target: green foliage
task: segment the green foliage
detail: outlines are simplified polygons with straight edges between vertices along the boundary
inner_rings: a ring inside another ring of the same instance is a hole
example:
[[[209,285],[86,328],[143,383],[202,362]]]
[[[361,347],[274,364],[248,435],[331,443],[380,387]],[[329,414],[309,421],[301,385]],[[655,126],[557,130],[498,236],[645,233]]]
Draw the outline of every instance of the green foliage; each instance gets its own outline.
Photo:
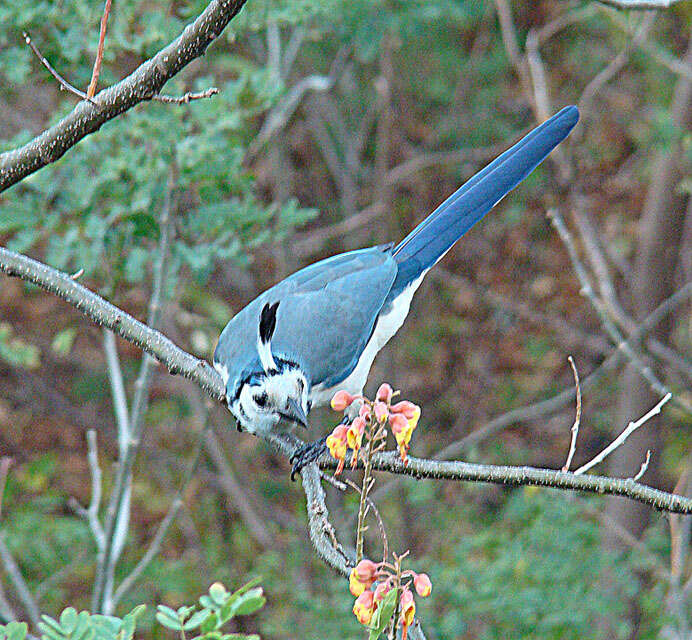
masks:
[[[46,615],[42,615],[42,621],[38,625],[42,635],[42,640],[133,640],[137,622],[145,610],[145,605],[139,605],[123,618],[94,614],[84,611],[78,612],[73,608],[66,608],[57,620]]]
[[[452,637],[462,629],[483,640],[506,638],[576,639],[593,636],[599,621],[608,621],[615,634],[611,638],[629,638],[633,632],[628,617],[626,596],[632,596],[638,587],[638,578],[627,558],[603,550],[599,524],[586,516],[582,507],[559,492],[534,488],[513,491],[499,519],[486,524],[477,521],[472,533],[455,538],[452,556],[430,573],[435,589],[433,605],[447,611],[432,624],[441,637]]]
[[[393,589],[385,595],[374,614],[369,629],[369,640],[377,640],[382,633],[384,633],[394,613],[396,605],[397,597],[399,594],[398,590]]]
[[[28,631],[28,624],[21,622],[12,621],[5,625],[0,625],[0,640],[24,640]]]
[[[164,605],[158,605],[156,616],[157,621],[164,626],[182,634],[199,629],[198,634],[192,640],[259,640],[259,636],[231,633],[222,633],[221,628],[235,616],[251,615],[263,607],[266,601],[262,588],[256,586],[260,579],[255,579],[232,593],[228,592],[223,584],[217,582],[211,585],[208,594],[199,598],[199,610],[194,606],[183,606],[175,610]]]

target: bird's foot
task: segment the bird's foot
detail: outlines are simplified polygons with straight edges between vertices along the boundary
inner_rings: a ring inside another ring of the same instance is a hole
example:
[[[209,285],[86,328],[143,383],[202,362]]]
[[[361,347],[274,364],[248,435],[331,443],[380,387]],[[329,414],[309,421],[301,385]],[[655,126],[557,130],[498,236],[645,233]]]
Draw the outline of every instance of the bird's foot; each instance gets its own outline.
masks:
[[[291,476],[291,480],[295,482],[295,475],[301,472],[305,466],[317,460],[327,449],[325,437],[318,440],[305,444],[297,449],[289,459],[292,465]]]

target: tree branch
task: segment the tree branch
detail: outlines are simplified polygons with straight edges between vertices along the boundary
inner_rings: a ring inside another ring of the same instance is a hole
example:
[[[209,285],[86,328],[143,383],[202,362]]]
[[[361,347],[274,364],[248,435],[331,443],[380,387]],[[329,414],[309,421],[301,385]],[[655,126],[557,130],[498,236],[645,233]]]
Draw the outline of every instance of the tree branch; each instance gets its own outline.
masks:
[[[20,254],[0,247],[0,270],[33,283],[63,298],[96,322],[108,324],[124,338],[156,357],[171,370],[182,374],[194,381],[214,399],[221,400],[225,393],[220,376],[206,363],[192,356],[178,347],[169,338],[138,321],[91,291],[73,281],[70,276]],[[510,466],[473,464],[459,461],[449,462],[428,460],[409,457],[408,464],[403,464],[395,453],[381,453],[373,459],[373,469],[420,478],[436,478],[463,481],[488,482],[513,485],[532,485],[624,496],[659,509],[679,513],[692,513],[692,499],[668,493],[636,483],[632,480],[589,475],[576,475],[555,470]],[[326,539],[327,524],[317,466],[313,464],[304,468],[303,483],[307,495],[311,537],[318,540]],[[296,437],[285,434],[269,434],[263,438],[285,455],[289,457],[300,442]],[[332,547],[332,551],[323,554],[323,558],[332,566],[341,570],[346,566],[346,556]],[[335,468],[336,460],[321,459],[321,468]]]
[[[223,31],[232,18],[238,13],[246,0],[213,0],[193,23],[189,24],[179,37],[117,84],[100,92],[94,99],[96,105],[83,101],[76,105],[72,112],[55,125],[20,148],[0,154],[0,192],[8,188],[48,164],[54,162],[86,136],[98,130],[103,124],[142,102],[151,99],[160,92],[164,85],[190,62],[204,54],[207,48]]]

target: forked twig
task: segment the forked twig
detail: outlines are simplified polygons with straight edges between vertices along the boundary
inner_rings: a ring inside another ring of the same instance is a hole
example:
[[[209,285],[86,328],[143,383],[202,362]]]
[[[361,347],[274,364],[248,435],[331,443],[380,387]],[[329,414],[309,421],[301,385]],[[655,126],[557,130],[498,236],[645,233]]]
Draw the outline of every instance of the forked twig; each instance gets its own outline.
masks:
[[[45,57],[41,54],[39,50],[33,42],[28,32],[23,32],[23,36],[26,43],[38,58],[43,65],[59,83],[62,90],[66,90],[91,103],[97,106],[97,103],[89,96],[66,81],[51,65]]]

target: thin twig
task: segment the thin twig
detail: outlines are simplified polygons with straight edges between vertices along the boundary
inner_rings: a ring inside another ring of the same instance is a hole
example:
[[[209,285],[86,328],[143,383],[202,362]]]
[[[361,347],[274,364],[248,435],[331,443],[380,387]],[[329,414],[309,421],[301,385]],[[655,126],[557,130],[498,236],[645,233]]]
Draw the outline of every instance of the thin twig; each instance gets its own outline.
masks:
[[[162,94],[157,94],[152,97],[152,100],[168,104],[175,104],[180,105],[187,104],[192,101],[202,99],[209,98],[219,93],[219,89],[215,87],[211,87],[201,92],[187,92],[181,96],[173,96]]]
[[[651,454],[650,448],[647,452],[646,457],[640,468],[639,472],[631,479],[635,482],[641,479],[644,474],[648,468]]]
[[[672,394],[668,393],[648,412],[639,419],[635,421],[630,422],[623,432],[607,447],[598,454],[590,461],[579,468],[573,473],[576,475],[580,475],[584,473],[601,462],[616,449],[621,446],[632,433],[654,416],[660,413],[662,408],[671,398]]]
[[[87,521],[99,551],[103,550],[105,539],[104,532],[98,517],[102,492],[102,473],[98,461],[98,452],[96,430],[90,429],[86,435],[88,450],[87,457],[89,465],[91,478],[91,497],[88,509],[83,508],[75,499],[70,500],[71,507],[82,517]]]
[[[15,587],[19,598],[33,626],[37,626],[40,619],[40,611],[36,602],[28,587],[26,582],[5,541],[4,534],[0,531],[0,558],[4,567]]]
[[[571,439],[570,446],[566,462],[562,469],[563,473],[569,471],[573,457],[576,451],[576,443],[579,430],[582,406],[581,397],[581,390],[578,372],[572,356],[568,356],[568,360],[571,366],[574,378],[576,391],[576,407],[575,420],[571,430]]]
[[[38,58],[43,65],[58,82],[61,88],[79,97],[83,100],[86,100],[95,105],[97,104],[91,97],[75,87],[65,80],[51,65],[45,57],[41,54],[39,50],[33,42],[28,32],[23,32],[23,37],[26,43]]]
[[[98,46],[90,83],[87,91],[87,95],[90,100],[95,94],[99,78],[103,55],[107,24],[108,19],[110,12],[112,0],[105,0],[104,11],[101,20]]]

